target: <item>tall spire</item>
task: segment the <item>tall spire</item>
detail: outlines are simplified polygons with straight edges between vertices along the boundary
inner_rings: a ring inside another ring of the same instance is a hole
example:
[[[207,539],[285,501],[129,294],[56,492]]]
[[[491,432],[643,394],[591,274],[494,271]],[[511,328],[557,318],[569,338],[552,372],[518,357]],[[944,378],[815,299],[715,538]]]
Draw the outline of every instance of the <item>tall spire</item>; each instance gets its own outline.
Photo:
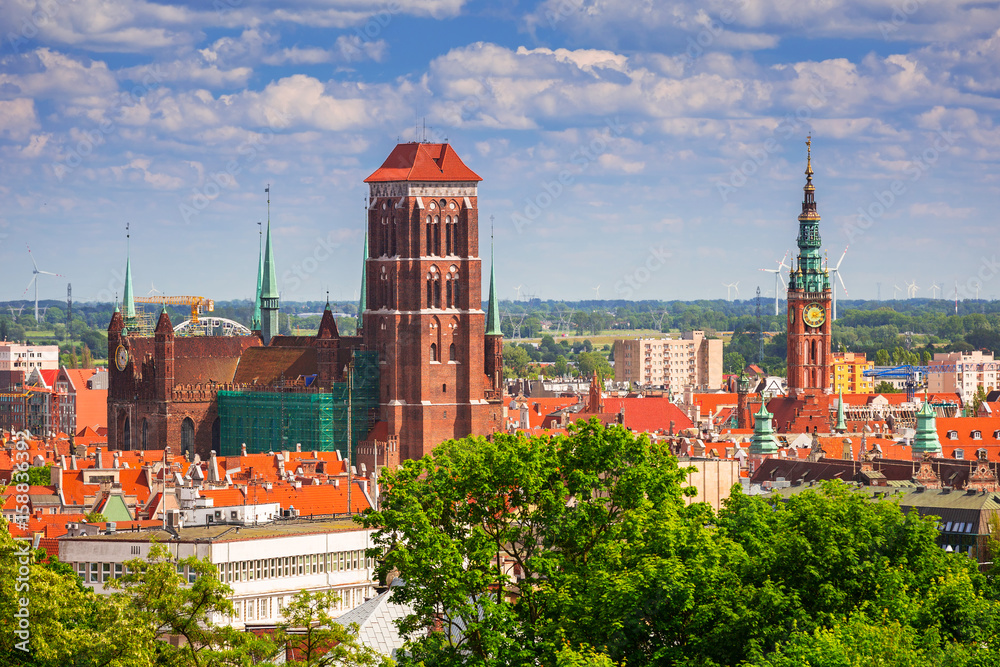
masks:
[[[837,419],[835,427],[835,431],[839,433],[847,432],[845,408],[843,393],[843,388],[841,388],[839,394],[839,398],[837,414]]]
[[[262,236],[263,232],[261,228],[262,223],[258,221],[259,235],[259,247],[258,270],[253,314],[250,327],[252,331],[260,331],[261,327],[261,308],[260,304],[263,274],[263,247]]]
[[[367,270],[367,261],[369,257],[368,246],[368,235],[366,230],[363,247],[362,270],[358,316],[358,320],[359,330],[362,326],[362,320],[363,314],[366,309],[366,294],[367,282],[366,278]]]
[[[500,324],[500,320],[499,309],[495,286],[495,267],[492,226],[491,227],[491,263],[489,297],[487,318],[485,335],[502,335]]]
[[[123,296],[123,314],[127,321],[134,319],[136,315],[133,292],[130,262],[130,222],[126,224],[127,241],[127,254]]]
[[[811,164],[811,134],[806,140],[807,150],[806,182],[803,189],[804,193],[801,213],[798,217],[799,225],[799,234],[797,240],[799,251],[795,268],[790,277],[789,287],[808,292],[820,292],[830,289],[829,273],[822,266],[823,259],[821,252],[822,244],[819,227],[820,218],[815,198],[815,188],[812,179],[814,173]]]
[[[773,414],[768,411],[765,402],[762,401],[760,409],[754,416],[755,420],[755,424],[753,438],[749,450],[750,455],[773,455],[777,453],[778,449],[778,445],[771,422]]]
[[[267,194],[268,212],[266,238],[265,240],[260,300],[261,314],[261,331],[265,344],[269,344],[270,340],[278,334],[279,320],[278,306],[279,298],[276,277],[276,272],[270,228],[269,205],[269,183],[265,190]]]

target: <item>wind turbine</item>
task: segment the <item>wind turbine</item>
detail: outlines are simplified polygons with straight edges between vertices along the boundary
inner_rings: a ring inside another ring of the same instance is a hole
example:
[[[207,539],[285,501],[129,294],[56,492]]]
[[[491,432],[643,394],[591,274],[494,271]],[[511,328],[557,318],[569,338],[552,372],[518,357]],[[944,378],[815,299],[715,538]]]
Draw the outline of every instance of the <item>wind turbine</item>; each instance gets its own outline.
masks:
[[[523,288],[523,284],[522,284],[515,287],[514,288],[516,295],[515,300],[520,300],[521,294],[521,289]]]
[[[840,272],[840,267],[846,255],[849,246],[847,246],[844,251],[840,259],[835,266],[829,269],[830,273],[835,274],[836,279],[839,281],[845,293],[845,296],[849,296]],[[834,322],[837,318],[837,295],[836,280],[833,280],[832,306],[832,319]]]
[[[597,287],[592,288],[595,293],[595,300],[599,300],[599,295],[600,285],[596,286]]]
[[[147,296],[152,296],[156,294],[162,294],[164,293],[156,288],[155,289],[155,284],[151,282],[151,289],[147,294]]]
[[[39,275],[46,275],[64,277],[60,274],[39,270],[28,245],[26,246],[33,265],[33,276],[22,295],[27,292],[34,284],[34,300],[35,304],[34,309],[36,322],[39,321],[38,292],[38,286],[37,279]]]
[[[932,294],[932,298],[936,299],[938,298],[938,294],[941,290],[941,287],[935,283],[933,283],[929,290]]]
[[[786,251],[785,255],[781,260],[777,261],[778,267],[775,269],[759,269],[762,271],[775,274],[775,288],[774,292],[775,308],[775,316],[779,316],[779,294],[778,285],[780,280],[782,287],[788,288],[786,287],[784,279],[781,275],[782,268],[789,269],[791,268],[785,264],[785,260],[788,256],[788,251]]]
[[[903,290],[899,286],[894,284],[893,289],[893,298],[895,301],[897,292],[901,291]]]
[[[739,296],[739,292],[738,287],[739,282],[730,284],[724,283],[722,285],[727,288],[727,300],[732,302],[732,288],[736,290],[737,297]]]
[[[908,298],[915,298],[916,296],[918,287],[915,281],[911,281],[911,282],[907,284],[907,290]]]

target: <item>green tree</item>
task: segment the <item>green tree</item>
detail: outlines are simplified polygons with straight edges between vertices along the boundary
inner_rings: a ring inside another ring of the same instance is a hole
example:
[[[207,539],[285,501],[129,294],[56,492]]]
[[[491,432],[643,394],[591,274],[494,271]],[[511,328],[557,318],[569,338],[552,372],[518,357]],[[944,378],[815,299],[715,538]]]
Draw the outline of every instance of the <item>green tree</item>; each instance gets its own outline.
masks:
[[[591,377],[596,370],[600,381],[614,377],[614,369],[602,354],[595,352],[584,352],[578,355],[577,364],[580,375],[585,378]]]
[[[981,384],[977,386],[970,407],[970,416],[977,416],[982,405],[986,400],[987,396],[984,388]]]
[[[725,373],[741,373],[746,367],[746,362],[743,356],[738,352],[728,352],[724,355],[723,362],[723,368]]]
[[[274,640],[291,648],[300,659],[289,664],[305,667],[363,667],[392,664],[391,660],[385,659],[375,650],[361,645],[357,637],[358,628],[356,624],[346,628],[335,621],[328,611],[339,601],[339,596],[333,591],[308,591],[304,590],[294,596],[282,611],[284,620],[279,624]]]
[[[269,639],[214,623],[212,619],[214,615],[231,616],[234,608],[228,597],[233,590],[219,580],[217,568],[207,559],[188,558],[174,559],[166,545],[153,543],[146,559],[134,559],[125,563],[127,570],[125,575],[106,584],[108,588],[119,591],[117,598],[125,600],[134,614],[159,641],[178,636],[182,639],[180,647],[164,642],[158,645],[166,663],[196,667],[212,665],[243,665],[269,658],[276,652],[276,645]],[[191,584],[183,573],[186,569],[194,580]]]
[[[509,375],[515,377],[524,377],[527,372],[527,368],[530,361],[527,351],[523,347],[512,345],[508,345],[504,347],[504,363],[511,371]]]
[[[109,520],[102,513],[98,512],[90,512],[85,515],[85,521],[92,523],[105,523]]]
[[[379,573],[397,571],[404,584],[393,589],[393,600],[411,605],[415,612],[402,620],[401,629],[410,639],[411,664],[491,665],[552,664],[565,639],[576,645],[591,642],[609,606],[605,595],[622,576],[631,576],[620,558],[623,545],[644,544],[648,527],[660,532],[683,511],[682,472],[664,448],[616,426],[609,429],[595,419],[570,426],[570,436],[536,437],[496,434],[493,439],[475,438],[444,442],[431,457],[407,462],[385,476],[385,494],[379,512],[367,513],[361,522],[376,530],[371,556],[383,556]],[[652,514],[663,518],[651,527],[644,519]],[[600,634],[607,636],[617,626],[605,625]],[[612,606],[617,610],[632,601],[624,600]]]
[[[26,541],[13,539],[4,520],[0,520],[0,628],[0,665],[31,665],[37,667],[60,667],[67,665],[86,667],[146,667],[154,664],[155,646],[151,630],[136,620],[129,606],[121,599],[94,594],[90,589],[80,585],[78,577],[65,564],[43,561],[47,556],[43,550],[25,549]],[[20,624],[20,599],[28,600],[27,639],[17,634]],[[27,653],[16,646],[26,640]],[[23,576],[22,566],[28,569],[27,576]]]
[[[877,382],[874,388],[873,392],[876,394],[901,393],[901,390],[897,389],[891,382],[884,380]]]
[[[889,366],[891,363],[890,354],[884,349],[879,349],[875,355],[875,366]]]

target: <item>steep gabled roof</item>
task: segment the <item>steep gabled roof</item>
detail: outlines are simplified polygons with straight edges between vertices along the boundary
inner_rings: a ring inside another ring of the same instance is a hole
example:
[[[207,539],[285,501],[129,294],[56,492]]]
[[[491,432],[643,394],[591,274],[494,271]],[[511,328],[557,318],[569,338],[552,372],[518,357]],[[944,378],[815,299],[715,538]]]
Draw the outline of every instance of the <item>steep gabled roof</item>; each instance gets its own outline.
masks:
[[[483,179],[466,166],[449,144],[406,143],[397,145],[379,169],[365,179],[365,183],[403,181],[479,181]]]

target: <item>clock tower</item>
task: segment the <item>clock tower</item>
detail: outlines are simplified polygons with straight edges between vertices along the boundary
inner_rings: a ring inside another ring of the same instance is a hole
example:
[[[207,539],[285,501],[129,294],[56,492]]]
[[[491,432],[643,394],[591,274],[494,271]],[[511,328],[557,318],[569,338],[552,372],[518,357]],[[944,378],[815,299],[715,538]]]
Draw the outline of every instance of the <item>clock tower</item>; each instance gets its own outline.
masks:
[[[807,158],[806,179],[797,242],[799,252],[789,275],[787,299],[788,318],[787,327],[787,373],[788,395],[793,398],[800,398],[807,394],[830,393],[831,325],[831,285],[828,271],[823,267],[819,226],[820,219],[815,202],[815,187],[812,182],[813,171],[811,165],[811,136],[807,140]]]

